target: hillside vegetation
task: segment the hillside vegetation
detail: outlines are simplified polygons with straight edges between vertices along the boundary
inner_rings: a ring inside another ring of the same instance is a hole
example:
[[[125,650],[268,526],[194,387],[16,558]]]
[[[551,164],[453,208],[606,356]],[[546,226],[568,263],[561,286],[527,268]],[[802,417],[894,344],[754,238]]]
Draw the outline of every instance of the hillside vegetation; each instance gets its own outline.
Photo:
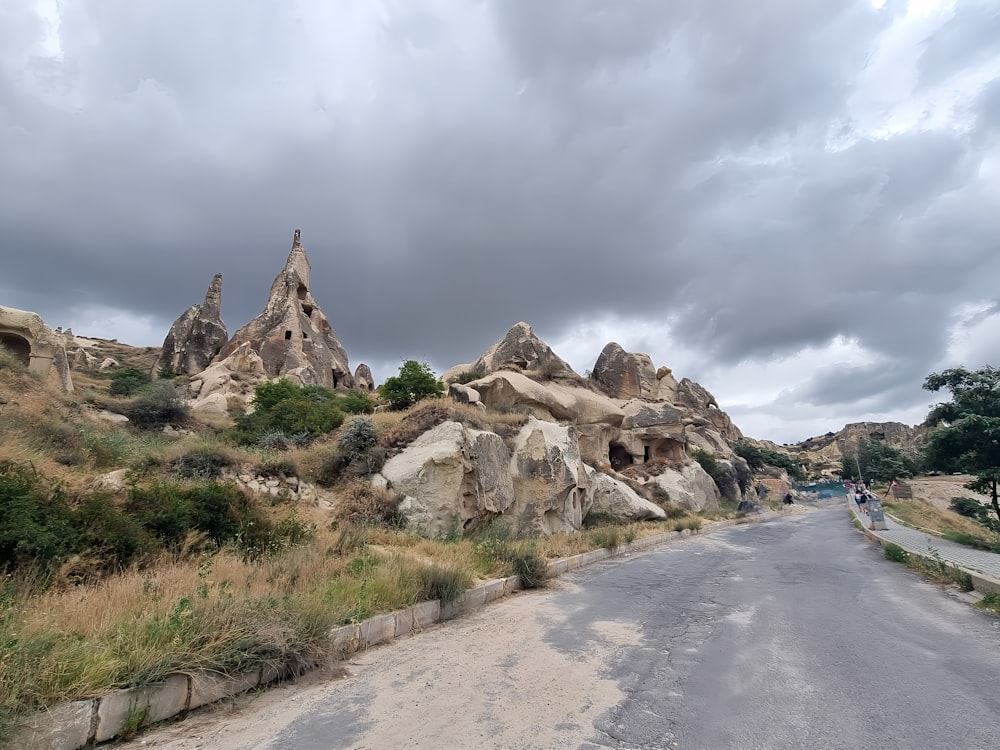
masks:
[[[527,417],[462,406],[445,399],[424,401],[406,410],[374,414],[368,398],[277,382],[259,390],[255,413],[200,423],[185,411],[184,380],[145,378],[157,351],[98,341],[93,346],[120,363],[110,373],[74,373],[75,394],[53,392],[0,351],[0,693],[0,723],[56,702],[152,682],[172,671],[209,670],[230,674],[261,665],[298,668],[325,657],[331,628],[428,599],[452,600],[476,581],[520,573],[526,586],[543,584],[548,560],[676,528],[698,528],[701,519],[675,508],[670,521],[619,526],[595,515],[580,534],[521,540],[506,526],[497,523],[468,538],[459,530],[431,539],[397,513],[398,498],[365,480],[392,453],[447,418],[512,437]],[[280,486],[306,480],[316,488],[316,502],[296,502],[290,492],[265,495],[247,492],[235,479],[243,475],[275,479]],[[114,422],[115,414],[128,415],[130,423]]]

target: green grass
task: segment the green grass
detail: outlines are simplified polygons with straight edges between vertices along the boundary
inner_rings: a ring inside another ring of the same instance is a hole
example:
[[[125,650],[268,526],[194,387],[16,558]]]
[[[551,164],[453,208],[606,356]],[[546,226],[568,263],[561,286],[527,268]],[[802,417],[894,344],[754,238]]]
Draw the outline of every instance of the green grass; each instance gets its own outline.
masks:
[[[987,611],[999,617],[1000,617],[1000,594],[994,593],[988,593],[974,606]]]

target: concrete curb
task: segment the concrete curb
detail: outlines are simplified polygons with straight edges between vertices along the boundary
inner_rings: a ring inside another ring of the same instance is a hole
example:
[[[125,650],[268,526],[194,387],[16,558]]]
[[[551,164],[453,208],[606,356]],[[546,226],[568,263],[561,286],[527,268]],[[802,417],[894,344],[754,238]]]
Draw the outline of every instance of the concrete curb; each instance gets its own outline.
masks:
[[[233,697],[290,676],[293,670],[265,667],[235,676],[209,673],[179,673],[168,675],[161,683],[117,691],[100,697],[58,704],[19,722],[8,746],[26,750],[77,750],[188,712],[206,704]],[[519,576],[479,583],[453,602],[425,601],[405,609],[377,615],[364,621],[336,628],[329,633],[331,647],[341,657],[417,633],[434,624],[458,617],[502,598],[522,588]],[[765,520],[774,514],[764,514],[753,518],[711,522],[695,532],[686,529],[638,539],[614,549],[603,548],[553,561],[548,566],[550,576],[556,576],[600,561],[670,543],[687,537],[703,535],[738,524]]]
[[[984,595],[989,593],[1000,594],[1000,581],[977,571],[966,568],[956,563],[940,558],[948,564],[968,575],[972,583],[974,590]],[[880,535],[874,530],[867,528],[855,513],[852,508],[848,507],[848,512],[852,518],[859,521],[862,533],[870,540],[884,548],[886,544],[893,544],[905,550],[908,554],[916,556],[926,560],[933,561],[924,551],[916,550],[909,546],[888,539]]]

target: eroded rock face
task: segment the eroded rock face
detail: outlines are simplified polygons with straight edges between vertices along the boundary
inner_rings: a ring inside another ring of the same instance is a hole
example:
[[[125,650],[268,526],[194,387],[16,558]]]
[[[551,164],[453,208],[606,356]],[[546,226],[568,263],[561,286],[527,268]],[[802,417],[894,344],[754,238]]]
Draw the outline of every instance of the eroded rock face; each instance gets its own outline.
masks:
[[[658,506],[641,497],[625,483],[605,474],[594,472],[591,478],[591,503],[590,512],[601,512],[624,522],[636,522],[666,518],[665,512]]]
[[[574,372],[567,362],[558,357],[550,347],[538,337],[527,323],[519,322],[510,329],[504,337],[490,348],[483,356],[467,369],[473,371],[488,374],[499,370],[536,371],[548,377],[573,376]]]
[[[609,396],[623,400],[642,396],[648,397],[654,394],[658,383],[654,366],[650,357],[646,354],[626,352],[618,343],[610,342],[604,347],[595,364],[591,376]]]
[[[0,342],[33,373],[49,379],[63,391],[70,392],[74,390],[70,370],[70,363],[66,353],[66,337],[61,330],[55,331],[48,327],[40,316],[33,312],[0,306]]]
[[[267,377],[287,376],[301,385],[317,384],[330,388],[351,388],[354,382],[346,353],[327,318],[314,298],[309,288],[311,267],[300,241],[300,231],[296,229],[291,251],[284,268],[273,282],[266,307],[257,317],[238,331],[214,361],[219,362],[231,355],[241,344],[248,343],[260,355]]]
[[[509,469],[510,454],[499,435],[491,432],[469,429],[457,422],[447,420],[420,436],[404,450],[388,460],[373,481],[403,494],[404,498],[398,509],[409,521],[431,535],[442,535],[451,532],[457,523],[463,531],[472,531],[510,509],[515,497]]]
[[[165,368],[175,373],[193,375],[205,369],[220,352],[228,341],[228,334],[221,315],[222,274],[216,274],[209,287],[203,304],[192,306],[173,323],[163,343],[161,352],[154,365],[154,375]]]
[[[518,532],[547,534],[577,531],[582,527],[582,519],[589,510],[590,496],[590,481],[579,451],[576,429],[570,425],[566,426],[539,420],[532,417],[516,437],[510,464],[515,496],[515,503],[512,514]]]
[[[366,392],[373,392],[375,388],[374,378],[370,369],[366,364],[363,363],[358,365],[354,373],[354,389]]]
[[[192,410],[201,412],[225,414],[228,410],[229,397],[233,396],[238,397],[245,407],[254,396],[255,385],[267,379],[261,357],[252,349],[250,342],[244,342],[225,359],[215,363],[191,378],[190,387],[193,399]]]
[[[672,503],[696,512],[706,510],[719,509],[721,495],[715,482],[698,463],[692,462],[675,471],[667,471],[648,480],[658,485],[667,492]]]

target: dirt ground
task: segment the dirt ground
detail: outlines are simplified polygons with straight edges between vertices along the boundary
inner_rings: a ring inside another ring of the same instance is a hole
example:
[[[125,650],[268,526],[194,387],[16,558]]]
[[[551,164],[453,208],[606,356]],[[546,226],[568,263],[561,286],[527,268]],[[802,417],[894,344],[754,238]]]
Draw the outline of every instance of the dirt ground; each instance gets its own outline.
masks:
[[[928,477],[906,480],[912,489],[914,497],[924,499],[940,509],[948,509],[952,499],[956,497],[968,497],[977,499],[985,503],[989,503],[989,498],[966,489],[963,485],[972,478],[966,475],[958,476],[948,476]],[[879,489],[879,496],[884,495],[884,489]]]

